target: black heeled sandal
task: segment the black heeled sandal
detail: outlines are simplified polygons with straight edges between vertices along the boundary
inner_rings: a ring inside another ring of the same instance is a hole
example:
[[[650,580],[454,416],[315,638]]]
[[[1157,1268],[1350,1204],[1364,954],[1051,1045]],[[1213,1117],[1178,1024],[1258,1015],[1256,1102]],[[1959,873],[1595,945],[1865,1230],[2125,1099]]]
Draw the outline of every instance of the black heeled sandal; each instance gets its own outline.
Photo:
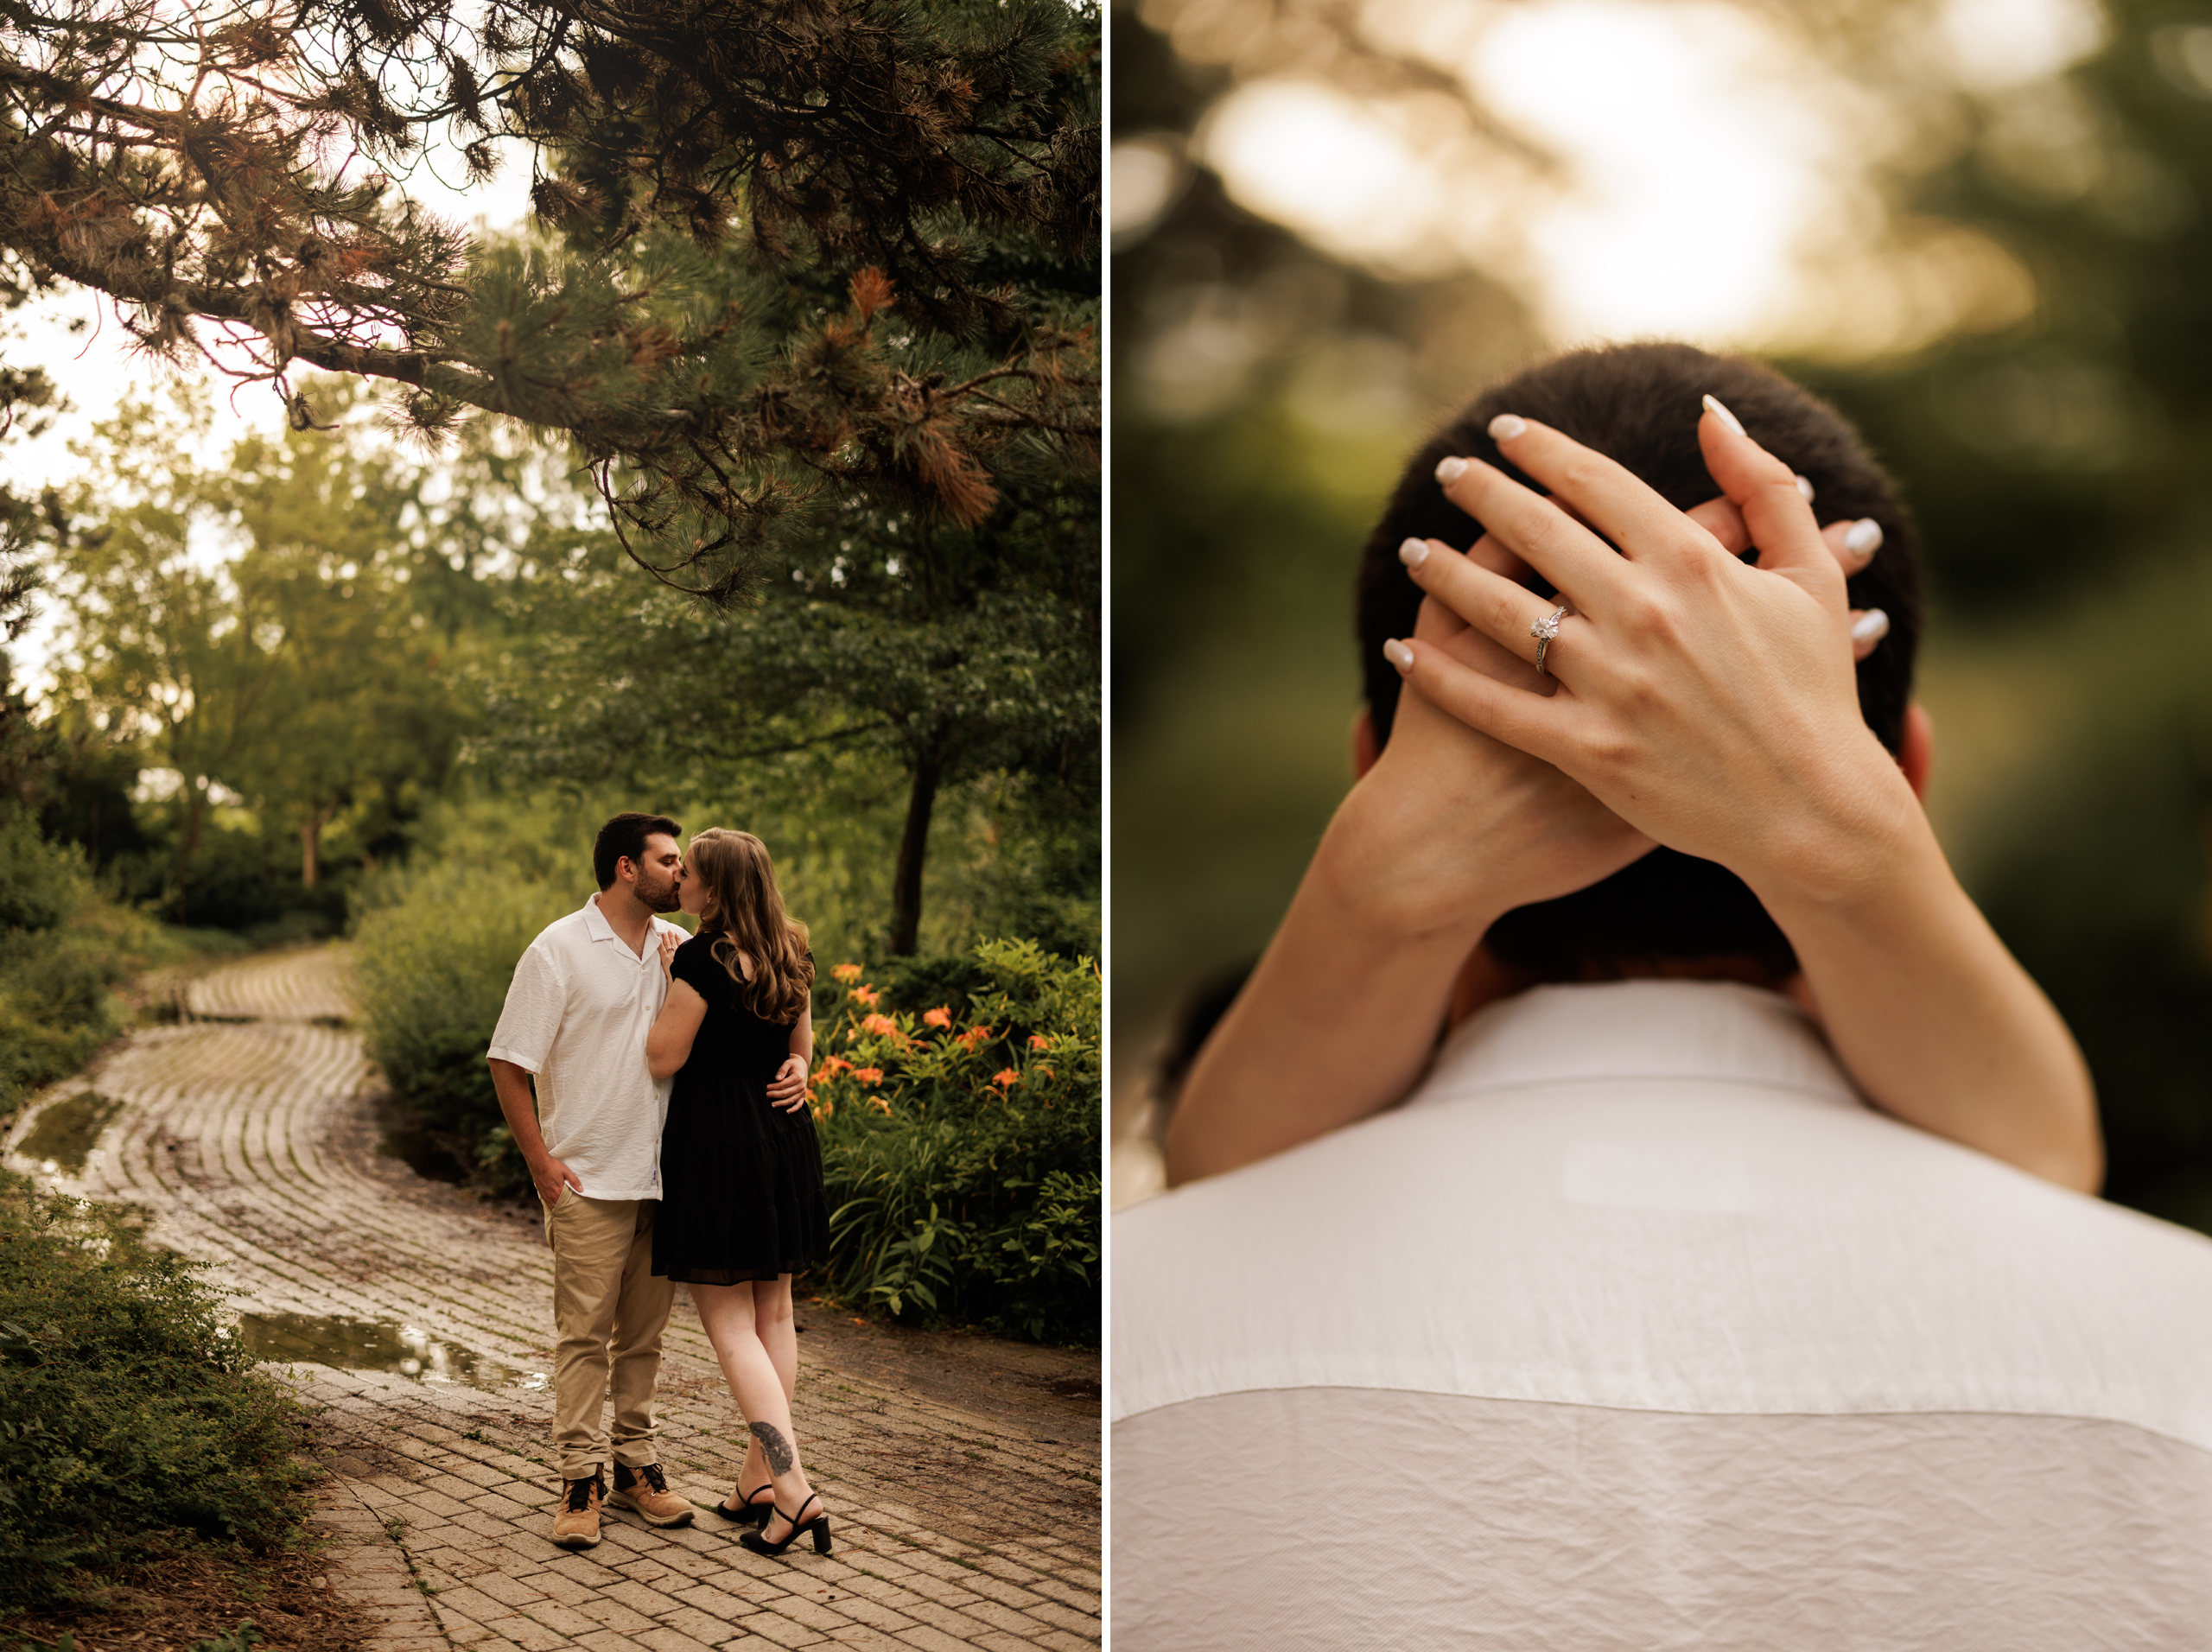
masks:
[[[773,1483],[765,1483],[747,1494],[740,1485],[736,1489],[742,1501],[740,1507],[734,1509],[719,1503],[714,1506],[715,1511],[725,1520],[736,1524],[764,1528],[770,1511],[773,1506]],[[762,1503],[753,1501],[764,1491],[770,1494],[768,1503]]]
[[[775,1515],[790,1521],[791,1528],[784,1540],[773,1543],[765,1538],[766,1519],[759,1532],[748,1531],[740,1534],[741,1544],[752,1552],[771,1556],[781,1556],[803,1533],[811,1533],[815,1553],[826,1555],[831,1553],[831,1540],[826,1511],[802,1525],[796,1516],[784,1515],[779,1508],[774,1509]],[[819,1504],[818,1494],[810,1493],[809,1498],[802,1503],[798,1514],[803,1515],[809,1506]]]

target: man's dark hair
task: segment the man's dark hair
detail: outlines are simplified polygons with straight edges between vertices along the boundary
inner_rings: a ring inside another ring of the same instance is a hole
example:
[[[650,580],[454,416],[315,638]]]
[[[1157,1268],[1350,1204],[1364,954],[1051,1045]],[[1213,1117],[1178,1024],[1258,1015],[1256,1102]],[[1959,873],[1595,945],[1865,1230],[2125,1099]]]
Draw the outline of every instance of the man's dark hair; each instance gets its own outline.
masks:
[[[1923,613],[1916,535],[1891,481],[1840,413],[1764,367],[1677,344],[1641,344],[1573,352],[1528,370],[1484,391],[1414,455],[1364,549],[1357,581],[1357,626],[1366,694],[1378,746],[1388,739],[1402,680],[1381,653],[1385,640],[1412,634],[1422,594],[1399,562],[1398,547],[1406,537],[1433,538],[1465,549],[1481,529],[1446,499],[1433,473],[1446,455],[1476,456],[1535,486],[1499,453],[1486,428],[1503,411],[1535,418],[1622,464],[1681,510],[1719,496],[1696,438],[1702,395],[1712,393],[1736,414],[1752,439],[1812,482],[1820,521],[1876,519],[1885,541],[1866,569],[1847,581],[1851,606],[1886,611],[1891,629],[1857,671],[1860,708],[1873,732],[1893,754],[1900,749]],[[1501,963],[1546,980],[1577,980],[1656,960],[1754,959],[1778,981],[1797,968],[1791,946],[1746,886],[1720,866],[1662,848],[1586,890],[1510,912],[1492,926],[1486,943]]]
[[[680,839],[682,829],[677,822],[664,816],[631,811],[615,815],[600,829],[594,843],[593,865],[598,888],[604,892],[615,882],[617,861],[626,857],[642,867],[646,838],[660,833]]]

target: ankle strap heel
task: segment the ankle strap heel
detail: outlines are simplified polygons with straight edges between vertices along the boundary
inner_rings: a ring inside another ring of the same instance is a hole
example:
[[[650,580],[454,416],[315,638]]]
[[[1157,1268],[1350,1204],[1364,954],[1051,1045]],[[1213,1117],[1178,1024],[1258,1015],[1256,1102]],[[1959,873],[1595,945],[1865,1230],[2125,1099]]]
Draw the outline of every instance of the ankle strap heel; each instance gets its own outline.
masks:
[[[782,1556],[803,1533],[810,1534],[816,1554],[826,1555],[832,1552],[830,1524],[826,1513],[817,1514],[813,1520],[801,1522],[809,1507],[819,1507],[818,1495],[810,1493],[795,1515],[785,1515],[779,1507],[773,1509],[773,1517],[785,1519],[791,1528],[781,1541],[771,1541],[766,1538],[766,1520],[758,1532],[749,1531],[740,1534],[740,1543],[749,1551],[772,1556]]]

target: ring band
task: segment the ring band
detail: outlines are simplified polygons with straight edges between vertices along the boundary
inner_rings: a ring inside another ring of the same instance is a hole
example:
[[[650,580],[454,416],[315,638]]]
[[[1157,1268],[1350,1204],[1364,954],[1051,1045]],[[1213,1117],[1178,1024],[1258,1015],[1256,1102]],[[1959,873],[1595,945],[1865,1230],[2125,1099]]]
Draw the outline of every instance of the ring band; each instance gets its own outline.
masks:
[[[1569,606],[1562,605],[1531,626],[1529,633],[1538,643],[1535,663],[1540,673],[1549,675],[1546,657],[1550,643],[1556,639],[1560,620],[1572,611]]]

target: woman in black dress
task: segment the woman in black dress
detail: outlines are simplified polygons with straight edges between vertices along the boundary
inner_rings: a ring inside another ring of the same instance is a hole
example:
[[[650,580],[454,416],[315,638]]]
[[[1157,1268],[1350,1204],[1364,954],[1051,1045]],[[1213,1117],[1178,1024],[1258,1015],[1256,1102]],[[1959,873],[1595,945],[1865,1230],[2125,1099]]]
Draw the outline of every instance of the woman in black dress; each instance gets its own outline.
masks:
[[[791,1276],[828,1255],[828,1216],[818,1142],[804,1096],[813,1041],[809,1006],[814,969],[804,926],[787,918],[764,844],[746,832],[709,829],[691,840],[681,892],[683,909],[698,917],[698,933],[680,945],[664,944],[671,980],[666,1001],[648,1039],[648,1063],[656,1079],[675,1075],[659,1154],[664,1193],[653,1234],[652,1272],[686,1284],[752,1438],[733,1499],[716,1506],[728,1519],[762,1527],[740,1540],[758,1551],[779,1554],[802,1532],[811,1532],[817,1553],[830,1552],[829,1522],[801,1467],[791,1415],[797,1372]]]

